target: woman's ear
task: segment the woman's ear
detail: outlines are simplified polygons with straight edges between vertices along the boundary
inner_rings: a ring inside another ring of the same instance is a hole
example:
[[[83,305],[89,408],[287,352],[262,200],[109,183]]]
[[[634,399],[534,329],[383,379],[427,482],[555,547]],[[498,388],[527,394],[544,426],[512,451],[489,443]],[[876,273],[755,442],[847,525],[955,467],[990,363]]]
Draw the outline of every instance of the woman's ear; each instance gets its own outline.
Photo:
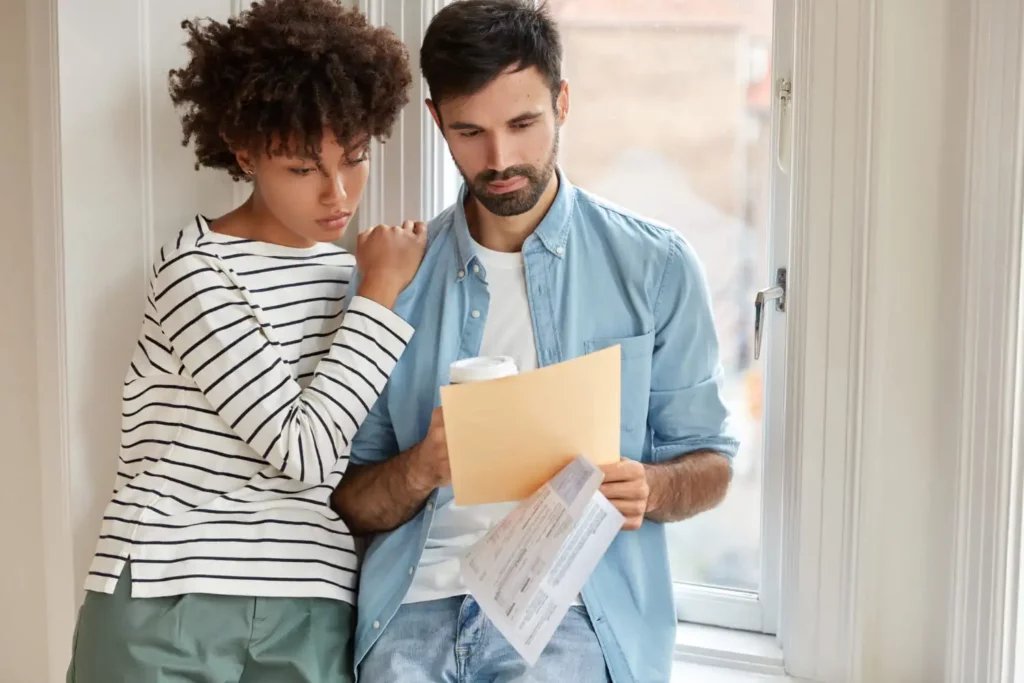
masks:
[[[237,163],[241,170],[248,176],[254,175],[255,171],[255,165],[252,151],[245,146],[234,144],[222,131],[221,138],[235,157]]]
[[[255,174],[255,166],[253,162],[251,153],[247,150],[243,149],[233,149],[236,160],[241,169],[246,175],[251,176]]]

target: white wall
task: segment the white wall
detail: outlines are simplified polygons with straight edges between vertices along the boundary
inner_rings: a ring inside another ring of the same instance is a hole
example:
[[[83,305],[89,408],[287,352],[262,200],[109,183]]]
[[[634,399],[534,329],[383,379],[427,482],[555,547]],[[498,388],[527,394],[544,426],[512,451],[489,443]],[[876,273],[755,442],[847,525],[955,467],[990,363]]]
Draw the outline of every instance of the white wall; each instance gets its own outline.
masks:
[[[36,393],[33,292],[33,237],[31,229],[30,145],[26,0],[3,0],[0,4],[0,120],[0,262],[0,461],[6,474],[0,502],[0,544],[3,567],[0,574],[0,679],[4,683],[36,682],[45,668],[46,644],[44,602],[42,528],[38,510],[42,501],[36,421]]]
[[[199,212],[216,216],[231,208],[232,184],[226,174],[193,170],[194,156],[180,144],[180,125],[168,94],[167,72],[186,58],[181,19],[199,15],[225,19],[233,8],[230,0],[176,2],[104,0],[58,0],[58,36],[64,277],[68,378],[68,422],[72,481],[71,518],[74,525],[74,580],[79,586],[86,574],[100,526],[99,522],[113,486],[120,436],[121,388],[142,319],[150,263],[159,247]]]

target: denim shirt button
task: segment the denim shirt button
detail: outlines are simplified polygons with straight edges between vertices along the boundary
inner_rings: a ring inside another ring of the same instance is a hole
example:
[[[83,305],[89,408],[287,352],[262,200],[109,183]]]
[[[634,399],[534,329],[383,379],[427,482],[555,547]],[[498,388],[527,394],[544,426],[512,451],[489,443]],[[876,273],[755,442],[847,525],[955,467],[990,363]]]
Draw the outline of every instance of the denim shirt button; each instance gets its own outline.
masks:
[[[379,629],[380,627],[380,622],[375,620],[372,624],[373,629]]]
[[[470,315],[474,318],[479,318],[480,316],[480,311],[478,310],[473,310]]]
[[[462,278],[465,277],[466,274],[464,270],[459,270],[457,274],[458,278]]]

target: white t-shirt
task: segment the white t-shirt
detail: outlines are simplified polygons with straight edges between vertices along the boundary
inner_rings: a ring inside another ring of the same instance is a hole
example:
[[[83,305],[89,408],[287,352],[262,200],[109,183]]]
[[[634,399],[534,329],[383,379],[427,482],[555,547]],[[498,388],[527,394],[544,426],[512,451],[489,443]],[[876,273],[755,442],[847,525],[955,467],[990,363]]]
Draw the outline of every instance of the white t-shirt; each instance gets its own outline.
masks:
[[[515,507],[515,503],[506,503],[460,507],[450,502],[437,508],[430,527],[423,554],[404,602],[411,603],[428,601],[466,594],[459,567],[459,556]],[[509,356],[513,358],[520,373],[536,369],[538,364],[531,313],[527,296],[524,265],[522,254],[497,252],[475,244],[476,252],[483,267],[489,293],[489,305],[479,352],[481,356]]]

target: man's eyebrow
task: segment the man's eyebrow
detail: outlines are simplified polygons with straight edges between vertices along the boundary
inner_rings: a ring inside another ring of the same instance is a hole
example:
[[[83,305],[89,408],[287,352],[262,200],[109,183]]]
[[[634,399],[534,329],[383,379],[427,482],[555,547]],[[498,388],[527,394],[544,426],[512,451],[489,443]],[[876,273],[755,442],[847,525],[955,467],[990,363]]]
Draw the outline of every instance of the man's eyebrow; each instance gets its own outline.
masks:
[[[535,120],[542,116],[542,112],[524,112],[507,121],[508,126]],[[458,121],[448,124],[448,128],[454,130],[483,130],[480,126],[471,123]]]
[[[448,124],[448,128],[454,130],[479,130],[482,128],[480,126],[470,123],[466,122],[456,121]]]
[[[509,120],[507,124],[513,125],[530,121],[535,120],[543,115],[539,112],[526,112],[515,117]]]

